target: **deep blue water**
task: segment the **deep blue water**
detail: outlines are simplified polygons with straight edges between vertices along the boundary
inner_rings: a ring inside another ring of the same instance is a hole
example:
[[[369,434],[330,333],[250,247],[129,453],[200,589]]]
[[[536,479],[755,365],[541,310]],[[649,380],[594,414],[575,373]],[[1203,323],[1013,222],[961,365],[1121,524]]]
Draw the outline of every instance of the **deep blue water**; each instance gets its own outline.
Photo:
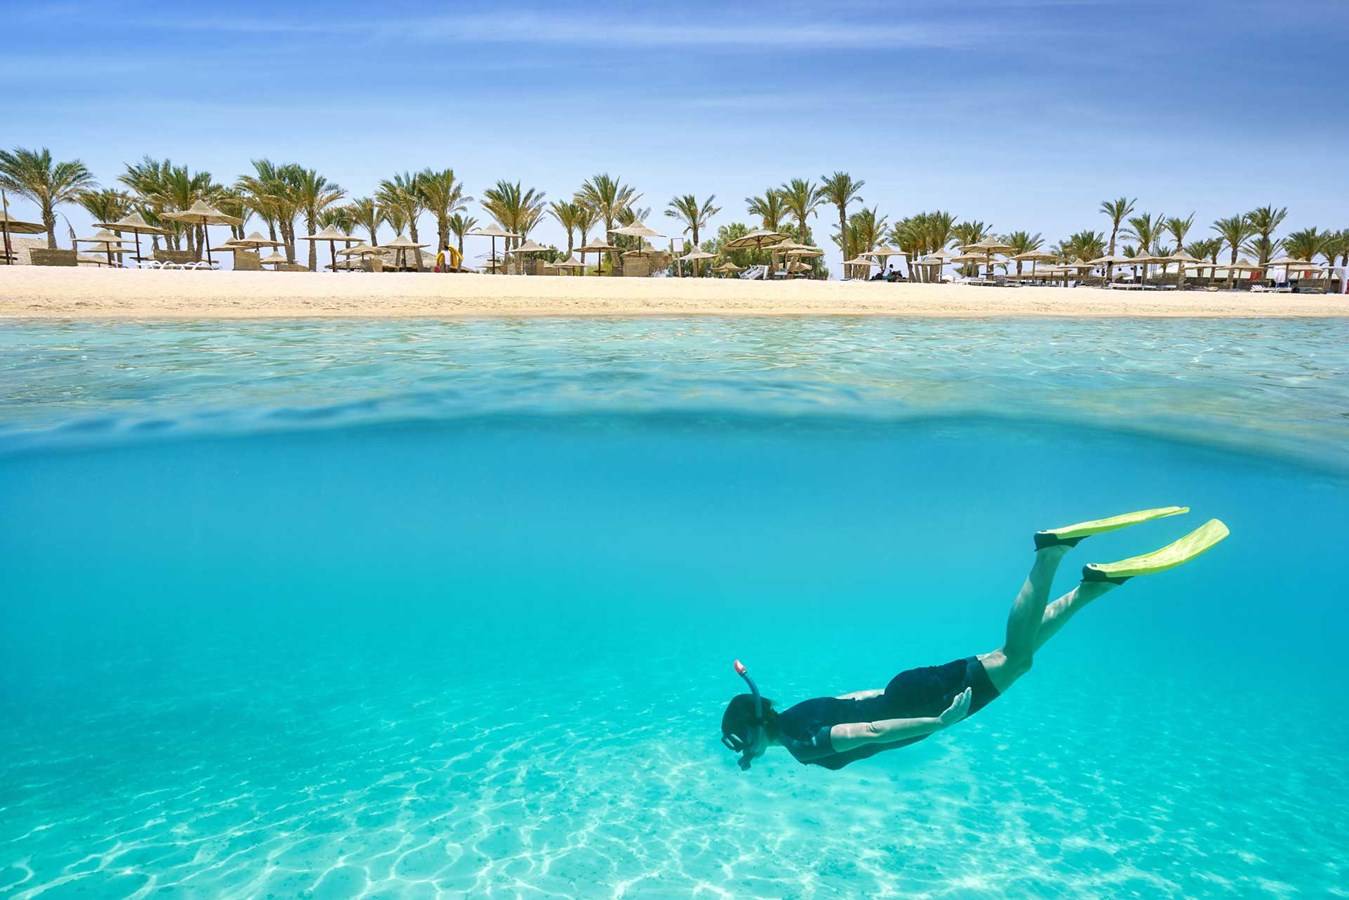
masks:
[[[1344,894],[1349,841],[1343,651],[1349,632],[1342,568],[1349,513],[1349,326],[1326,322],[938,322],[723,320],[434,323],[236,323],[189,326],[6,324],[0,334],[0,795],[0,894],[39,895],[435,896],[460,894],[830,896],[886,893],[1103,895]],[[1085,541],[1060,572],[1064,591],[1081,565],[1153,549],[1214,515],[1230,524],[1231,539],[1189,567],[1133,581],[1076,617],[1007,696],[950,732],[835,773],[798,765],[779,749],[742,774],[717,739],[721,705],[740,688],[729,661],[740,656],[778,703],[882,685],[899,670],[993,649],[1029,560],[1034,529],[1171,502],[1194,513]]]

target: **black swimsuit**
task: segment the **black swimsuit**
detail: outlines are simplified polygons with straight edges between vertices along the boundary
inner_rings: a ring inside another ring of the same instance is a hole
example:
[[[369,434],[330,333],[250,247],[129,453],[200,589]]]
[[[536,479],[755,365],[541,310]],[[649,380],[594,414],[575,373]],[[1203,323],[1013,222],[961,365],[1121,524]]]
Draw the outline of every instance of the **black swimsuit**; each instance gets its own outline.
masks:
[[[777,728],[780,742],[801,762],[837,770],[857,760],[920,741],[923,736],[889,743],[868,744],[840,753],[833,752],[829,731],[836,724],[870,722],[889,719],[935,717],[947,709],[957,694],[969,687],[972,691],[970,715],[999,695],[978,657],[969,657],[938,666],[910,669],[894,677],[881,695],[858,699],[816,698],[794,705],[777,716]]]

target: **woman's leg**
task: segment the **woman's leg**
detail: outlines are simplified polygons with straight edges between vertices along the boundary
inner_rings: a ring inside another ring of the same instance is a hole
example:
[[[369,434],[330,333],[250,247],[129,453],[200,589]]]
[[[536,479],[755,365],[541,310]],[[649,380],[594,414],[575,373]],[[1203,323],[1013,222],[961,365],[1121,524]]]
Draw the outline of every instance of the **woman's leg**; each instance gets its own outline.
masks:
[[[1045,614],[1053,579],[1059,564],[1070,548],[1064,544],[1037,550],[1034,563],[1009,613],[1005,641],[1002,648],[979,657],[994,687],[1001,693],[1031,668],[1034,653],[1039,645],[1037,638]]]

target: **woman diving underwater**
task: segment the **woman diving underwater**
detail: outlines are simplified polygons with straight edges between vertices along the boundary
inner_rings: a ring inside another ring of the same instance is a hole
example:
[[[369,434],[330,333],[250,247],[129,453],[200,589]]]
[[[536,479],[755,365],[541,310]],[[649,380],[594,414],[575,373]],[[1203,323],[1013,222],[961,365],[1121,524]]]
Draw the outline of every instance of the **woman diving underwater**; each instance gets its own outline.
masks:
[[[1009,614],[1004,643],[997,650],[940,665],[907,670],[894,677],[885,688],[810,699],[778,712],[771,700],[763,698],[743,665],[737,660],[734,668],[750,687],[750,693],[735,695],[727,706],[722,719],[722,742],[739,755],[742,770],[773,745],[785,747],[800,763],[836,769],[884,751],[912,744],[973,714],[1002,694],[1031,668],[1034,655],[1078,611],[1132,577],[1163,571],[1194,559],[1229,535],[1227,527],[1217,518],[1157,551],[1117,562],[1084,566],[1082,580],[1073,590],[1049,604],[1051,582],[1064,555],[1085,537],[1190,511],[1185,507],[1167,507],[1140,511],[1035,533],[1035,560]]]

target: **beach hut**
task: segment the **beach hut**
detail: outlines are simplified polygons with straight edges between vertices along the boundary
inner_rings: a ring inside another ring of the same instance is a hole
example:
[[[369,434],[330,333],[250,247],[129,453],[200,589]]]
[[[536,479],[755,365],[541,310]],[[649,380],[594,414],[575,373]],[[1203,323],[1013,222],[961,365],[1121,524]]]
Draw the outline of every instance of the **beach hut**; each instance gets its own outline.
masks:
[[[16,255],[10,238],[11,234],[41,234],[46,232],[46,228],[42,225],[13,218],[9,215],[7,197],[0,201],[0,229],[3,233],[3,252],[2,257],[4,264],[13,264]]]
[[[207,263],[212,263],[208,225],[241,225],[242,219],[227,215],[202,200],[197,200],[187,210],[163,213],[163,218],[202,227]]]
[[[115,222],[111,223],[95,223],[95,227],[107,229],[118,234],[132,233],[134,238],[135,252],[134,258],[138,264],[143,261],[139,240],[141,234],[166,235],[169,230],[149,224],[139,212],[133,212]]]

